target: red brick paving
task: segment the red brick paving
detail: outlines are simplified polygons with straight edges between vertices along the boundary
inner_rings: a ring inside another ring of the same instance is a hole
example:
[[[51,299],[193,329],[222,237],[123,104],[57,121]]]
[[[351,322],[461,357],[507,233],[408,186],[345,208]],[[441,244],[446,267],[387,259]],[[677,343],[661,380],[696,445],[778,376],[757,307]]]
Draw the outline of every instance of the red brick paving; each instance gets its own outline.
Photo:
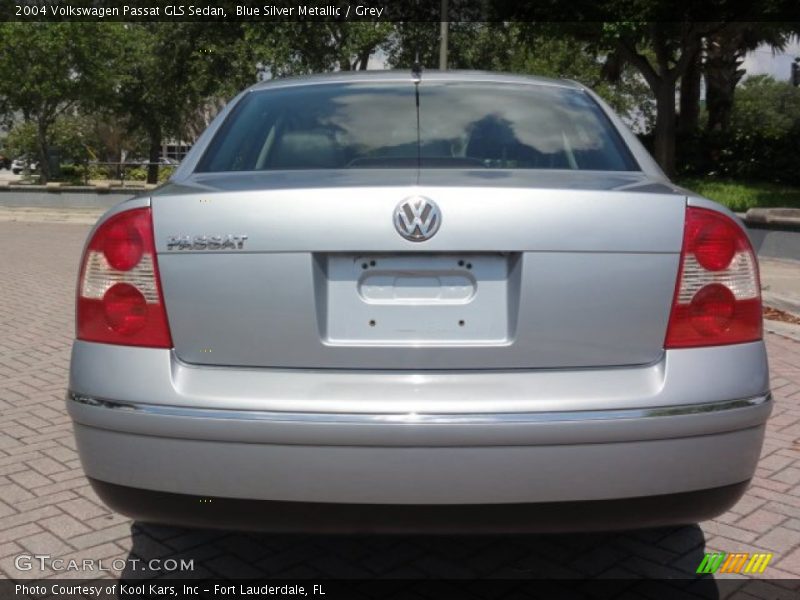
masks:
[[[643,577],[692,577],[705,551],[776,553],[764,577],[800,579],[800,342],[771,334],[767,337],[775,406],[757,475],[745,497],[727,514],[696,526],[604,534],[528,536],[375,536],[369,537],[279,536],[203,531],[135,524],[107,510],[89,488],[79,464],[64,403],[69,350],[73,335],[73,298],[78,256],[88,229],[87,225],[0,222],[0,483],[0,572],[7,577],[41,577],[40,571],[17,571],[13,558],[23,552],[41,552],[70,559],[99,558],[107,564],[124,557],[194,559],[194,570],[182,576],[359,577]],[[746,591],[754,597],[783,597],[787,591],[767,580]],[[118,577],[118,569],[68,575],[73,576]],[[129,569],[125,575],[142,575]]]

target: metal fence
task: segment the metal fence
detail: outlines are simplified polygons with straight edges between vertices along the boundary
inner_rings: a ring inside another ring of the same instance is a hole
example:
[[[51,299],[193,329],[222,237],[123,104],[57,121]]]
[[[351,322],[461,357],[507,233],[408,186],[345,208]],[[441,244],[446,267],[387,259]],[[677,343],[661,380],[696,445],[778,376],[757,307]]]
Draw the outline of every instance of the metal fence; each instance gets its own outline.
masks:
[[[159,173],[166,169],[173,170],[178,166],[159,162],[142,162],[138,161],[134,162],[107,162],[95,161],[85,163],[83,166],[83,183],[88,185],[90,179],[104,179],[113,182],[119,182],[120,186],[125,187],[126,183],[130,183],[131,181],[144,182],[145,179],[138,177],[140,171],[144,171],[145,177],[150,166],[155,164],[159,169]],[[136,178],[132,177],[136,171]]]

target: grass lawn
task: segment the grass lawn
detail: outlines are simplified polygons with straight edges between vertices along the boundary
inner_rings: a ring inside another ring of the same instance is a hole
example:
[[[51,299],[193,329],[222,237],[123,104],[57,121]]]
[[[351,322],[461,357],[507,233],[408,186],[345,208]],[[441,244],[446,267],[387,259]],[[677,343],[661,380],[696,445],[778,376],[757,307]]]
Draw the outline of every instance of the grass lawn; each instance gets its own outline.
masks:
[[[686,177],[675,180],[678,184],[691,190],[703,196],[718,202],[737,212],[745,212],[748,208],[765,207],[785,207],[800,208],[800,187],[772,183],[696,177]]]

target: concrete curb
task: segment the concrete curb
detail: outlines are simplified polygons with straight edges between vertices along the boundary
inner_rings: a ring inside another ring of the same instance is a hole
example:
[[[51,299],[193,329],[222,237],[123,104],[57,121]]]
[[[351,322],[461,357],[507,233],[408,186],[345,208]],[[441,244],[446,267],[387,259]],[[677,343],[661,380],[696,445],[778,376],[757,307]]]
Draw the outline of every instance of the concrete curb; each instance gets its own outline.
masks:
[[[748,227],[762,227],[780,229],[800,230],[800,209],[790,208],[750,208],[743,216],[743,220]]]
[[[61,182],[50,182],[44,185],[36,184],[22,184],[6,181],[0,181],[0,186],[3,192],[32,193],[46,191],[53,193],[65,192],[102,193],[139,193],[155,189],[158,185],[139,182],[129,185],[122,186],[106,182],[84,185],[71,185]]]
[[[759,265],[761,274],[762,300],[764,305],[790,314],[800,318],[800,262],[789,260],[774,259],[765,257],[759,257]],[[796,332],[800,332],[800,326],[787,323],[785,329],[790,325],[794,327]],[[765,320],[765,326],[773,321]]]
[[[798,341],[800,341],[800,325],[778,321],[768,320],[764,320],[764,331],[775,334]]]
[[[797,317],[800,317],[800,298],[790,296],[783,294],[773,293],[767,290],[762,290],[762,300],[764,305],[783,311]],[[800,267],[797,268],[800,272]]]
[[[0,222],[48,223],[57,223],[91,225],[95,223],[98,219],[107,209],[103,207],[87,207],[65,209],[61,208],[8,207],[0,205]]]
[[[744,213],[736,213],[747,229],[752,243],[759,257],[774,258],[778,259],[800,261],[800,209],[790,208],[753,208]]]
[[[148,192],[143,188],[117,188],[65,186],[56,183],[46,186],[0,186],[0,207],[19,208],[54,209],[101,208],[107,209],[126,199]]]

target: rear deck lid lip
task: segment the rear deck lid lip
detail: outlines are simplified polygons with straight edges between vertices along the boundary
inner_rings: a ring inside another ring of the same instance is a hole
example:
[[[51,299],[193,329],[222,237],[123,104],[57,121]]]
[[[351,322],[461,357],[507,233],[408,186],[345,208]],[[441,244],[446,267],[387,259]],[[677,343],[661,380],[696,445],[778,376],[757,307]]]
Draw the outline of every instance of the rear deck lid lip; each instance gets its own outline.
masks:
[[[194,193],[220,193],[240,191],[275,191],[285,189],[306,189],[361,187],[405,187],[412,185],[439,187],[493,187],[509,189],[572,189],[586,191],[612,191],[637,192],[643,186],[652,188],[659,193],[686,196],[685,191],[677,187],[649,177],[641,171],[579,171],[570,170],[424,169],[417,174],[417,169],[326,169],[318,170],[244,171],[194,174],[185,180],[168,184],[153,192],[153,197]]]

